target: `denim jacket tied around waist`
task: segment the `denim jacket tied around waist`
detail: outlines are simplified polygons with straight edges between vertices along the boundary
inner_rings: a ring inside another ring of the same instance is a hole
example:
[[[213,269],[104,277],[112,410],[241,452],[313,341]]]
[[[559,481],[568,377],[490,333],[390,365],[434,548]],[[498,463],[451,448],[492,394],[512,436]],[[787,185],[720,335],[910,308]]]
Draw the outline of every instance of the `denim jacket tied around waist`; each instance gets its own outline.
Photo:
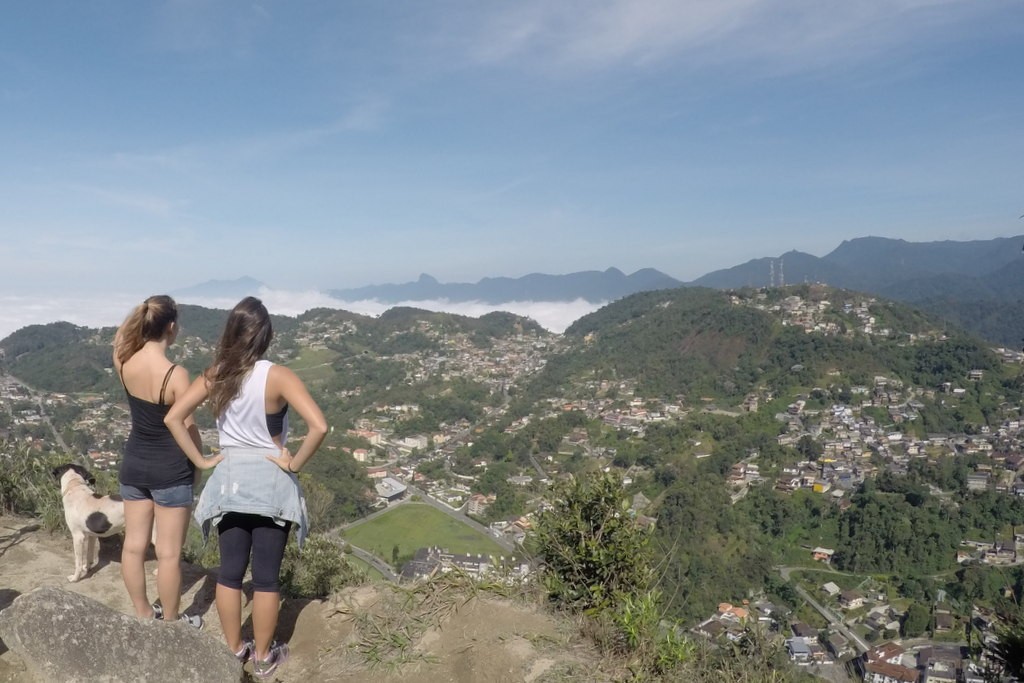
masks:
[[[195,519],[202,529],[204,540],[208,539],[211,527],[219,523],[227,512],[251,513],[273,518],[279,525],[289,521],[296,525],[296,539],[300,549],[308,532],[306,501],[296,476],[283,470],[265,456],[278,456],[281,451],[274,449],[229,447],[223,450],[224,458],[217,466],[201,492],[194,514]]]

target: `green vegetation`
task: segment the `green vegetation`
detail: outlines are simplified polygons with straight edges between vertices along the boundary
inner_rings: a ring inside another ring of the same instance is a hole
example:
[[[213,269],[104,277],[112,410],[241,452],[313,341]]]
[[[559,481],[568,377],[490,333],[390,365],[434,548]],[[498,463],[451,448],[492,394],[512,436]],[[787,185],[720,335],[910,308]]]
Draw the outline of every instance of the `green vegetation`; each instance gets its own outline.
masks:
[[[113,329],[98,331],[62,322],[43,325],[31,325],[18,330],[0,342],[4,355],[3,368],[35,388],[50,391],[73,392],[102,390],[111,379],[108,369],[112,366],[112,349]]]
[[[357,519],[367,514],[373,501],[368,492],[373,490],[366,473],[366,469],[349,455],[325,448],[304,467],[301,479],[307,495],[307,503],[316,528],[324,530],[332,528],[336,525]]]
[[[55,531],[64,525],[64,516],[59,483],[52,473],[53,468],[71,460],[66,456],[55,454],[40,455],[4,443],[0,453],[0,512],[39,517],[48,531]],[[97,482],[96,490],[101,493],[109,492],[110,481],[102,477]]]
[[[342,534],[347,541],[386,560],[390,559],[395,545],[399,548],[399,566],[410,559],[419,547],[437,546],[456,553],[492,555],[497,557],[510,554],[488,537],[427,504],[408,502],[393,508],[377,518],[345,530]]]
[[[292,535],[286,548],[280,574],[282,592],[288,597],[313,599],[326,597],[338,591],[345,586],[358,583],[365,577],[349,560],[333,542],[321,535],[309,535],[300,551]]]
[[[305,348],[296,358],[289,362],[288,366],[306,382],[324,380],[334,375],[333,360],[337,358],[337,352],[326,349],[313,349]]]
[[[604,468],[627,470],[633,482],[608,499],[643,494],[652,502],[639,512],[658,521],[644,546],[657,573],[644,593],[630,594],[607,626],[618,648],[646,629],[652,614],[690,621],[708,616],[722,600],[739,601],[761,590],[799,610],[792,584],[781,581],[776,567],[809,565],[808,547],[835,547],[836,582],[845,588],[858,585],[871,575],[899,606],[930,603],[944,589],[962,618],[972,602],[994,606],[1023,594],[1020,571],[957,566],[956,553],[964,540],[1007,540],[1024,520],[1024,501],[1001,493],[968,491],[968,476],[990,459],[986,453],[948,455],[949,445],[925,444],[915,457],[890,459],[879,435],[990,434],[1021,414],[1024,378],[979,342],[937,325],[913,309],[849,292],[810,285],[759,291],[722,292],[693,288],[639,294],[622,299],[578,321],[555,342],[528,320],[502,313],[475,319],[396,307],[379,318],[320,309],[280,323],[273,351],[304,376],[335,429],[302,475],[313,517],[322,530],[358,518],[371,510],[365,470],[341,449],[365,448],[381,463],[386,451],[344,432],[364,419],[396,436],[432,435],[448,426],[467,439],[449,458],[420,462],[418,471],[438,480],[477,476],[474,492],[497,495],[482,521],[506,519],[556,499],[543,483],[514,487],[506,479],[541,467],[553,480],[573,475],[580,482]],[[108,371],[111,330],[91,331],[64,324],[25,330],[3,341],[6,369],[43,387],[66,376],[109,395],[121,390]],[[502,553],[483,535],[462,539],[429,521],[439,514],[423,506],[404,506],[347,533],[354,543],[400,564],[422,545],[438,544],[456,552]],[[536,344],[560,348],[530,381],[502,386],[457,366],[458,349],[495,347],[518,334],[536,334]],[[831,496],[804,490],[781,494],[772,483],[802,460],[812,478],[839,458],[870,474],[865,485],[843,484],[842,506]],[[183,309],[184,340],[176,346],[191,368],[205,365],[224,313]],[[818,424],[806,414],[829,410],[842,403],[877,439],[856,444],[866,455],[835,454],[847,426]],[[809,333],[780,314],[795,296],[822,307],[816,322],[830,326],[831,334]],[[758,465],[764,483],[742,488],[729,482],[731,468],[741,462]],[[44,436],[41,425],[16,425],[0,412],[0,426],[13,438]],[[77,415],[54,410],[53,419],[75,448],[87,445],[67,429]],[[663,412],[664,421],[607,420],[608,411],[624,416],[646,410]],[[863,317],[869,314],[887,334],[865,334]],[[608,590],[575,595],[598,603],[612,598]],[[747,397],[759,399],[758,413],[740,412]],[[898,388],[900,406],[889,405],[885,387]],[[414,520],[399,521],[409,507],[418,510]],[[799,402],[804,412],[795,418],[788,406]],[[983,379],[966,379],[970,370],[983,370]],[[574,594],[570,583],[551,592]]]
[[[583,478],[553,490],[553,506],[542,511],[537,515],[533,540],[544,567],[544,581],[551,599],[561,606],[574,610],[600,612],[628,597],[630,607],[650,610],[644,603],[652,577],[649,534],[638,527],[628,514],[628,506],[622,496],[622,480],[612,474]]]
[[[582,614],[583,628],[601,649],[622,658],[629,673],[627,680],[747,681],[759,683],[810,680],[791,667],[776,638],[773,645],[755,624],[738,643],[715,645],[689,640],[676,621],[666,618],[664,594],[652,585],[656,572],[648,534],[627,514],[628,505],[622,494],[622,481],[616,476],[597,473],[582,478],[559,489],[556,505],[538,515],[534,540],[542,566],[542,577],[548,597],[557,607]]]
[[[385,577],[377,568],[353,554],[347,554],[346,558],[349,563],[365,576],[368,581],[375,582],[384,581]]]

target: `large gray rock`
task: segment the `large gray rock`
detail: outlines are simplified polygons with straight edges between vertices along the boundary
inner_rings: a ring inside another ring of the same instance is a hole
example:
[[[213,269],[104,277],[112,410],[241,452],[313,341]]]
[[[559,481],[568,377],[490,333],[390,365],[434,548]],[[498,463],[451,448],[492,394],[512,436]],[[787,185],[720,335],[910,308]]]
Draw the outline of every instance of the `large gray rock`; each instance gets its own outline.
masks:
[[[38,681],[61,681],[69,683],[110,683],[150,681],[237,683],[242,677],[241,666],[222,642],[183,623],[167,623],[157,620],[144,620],[117,612],[85,596],[55,587],[43,587],[22,595],[0,613],[0,638],[9,649],[20,656]]]

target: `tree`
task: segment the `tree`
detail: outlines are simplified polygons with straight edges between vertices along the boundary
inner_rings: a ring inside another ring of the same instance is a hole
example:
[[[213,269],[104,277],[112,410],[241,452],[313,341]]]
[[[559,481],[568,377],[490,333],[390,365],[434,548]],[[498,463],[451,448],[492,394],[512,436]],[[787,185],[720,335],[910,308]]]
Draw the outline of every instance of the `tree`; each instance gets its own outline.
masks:
[[[799,453],[808,460],[813,461],[817,461],[823,453],[823,447],[814,438],[809,435],[804,435],[799,440],[796,447]]]
[[[923,603],[916,601],[911,603],[901,625],[903,637],[911,638],[921,636],[928,629],[931,619],[930,609]]]

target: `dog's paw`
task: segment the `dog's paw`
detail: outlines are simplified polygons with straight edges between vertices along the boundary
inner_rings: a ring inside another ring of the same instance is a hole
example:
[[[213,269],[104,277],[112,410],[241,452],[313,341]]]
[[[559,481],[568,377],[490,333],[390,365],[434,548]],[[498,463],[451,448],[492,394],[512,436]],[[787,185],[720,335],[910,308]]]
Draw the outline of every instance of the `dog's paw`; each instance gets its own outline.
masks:
[[[80,572],[68,576],[67,578],[69,582],[76,582],[80,580],[84,576],[84,572]]]

